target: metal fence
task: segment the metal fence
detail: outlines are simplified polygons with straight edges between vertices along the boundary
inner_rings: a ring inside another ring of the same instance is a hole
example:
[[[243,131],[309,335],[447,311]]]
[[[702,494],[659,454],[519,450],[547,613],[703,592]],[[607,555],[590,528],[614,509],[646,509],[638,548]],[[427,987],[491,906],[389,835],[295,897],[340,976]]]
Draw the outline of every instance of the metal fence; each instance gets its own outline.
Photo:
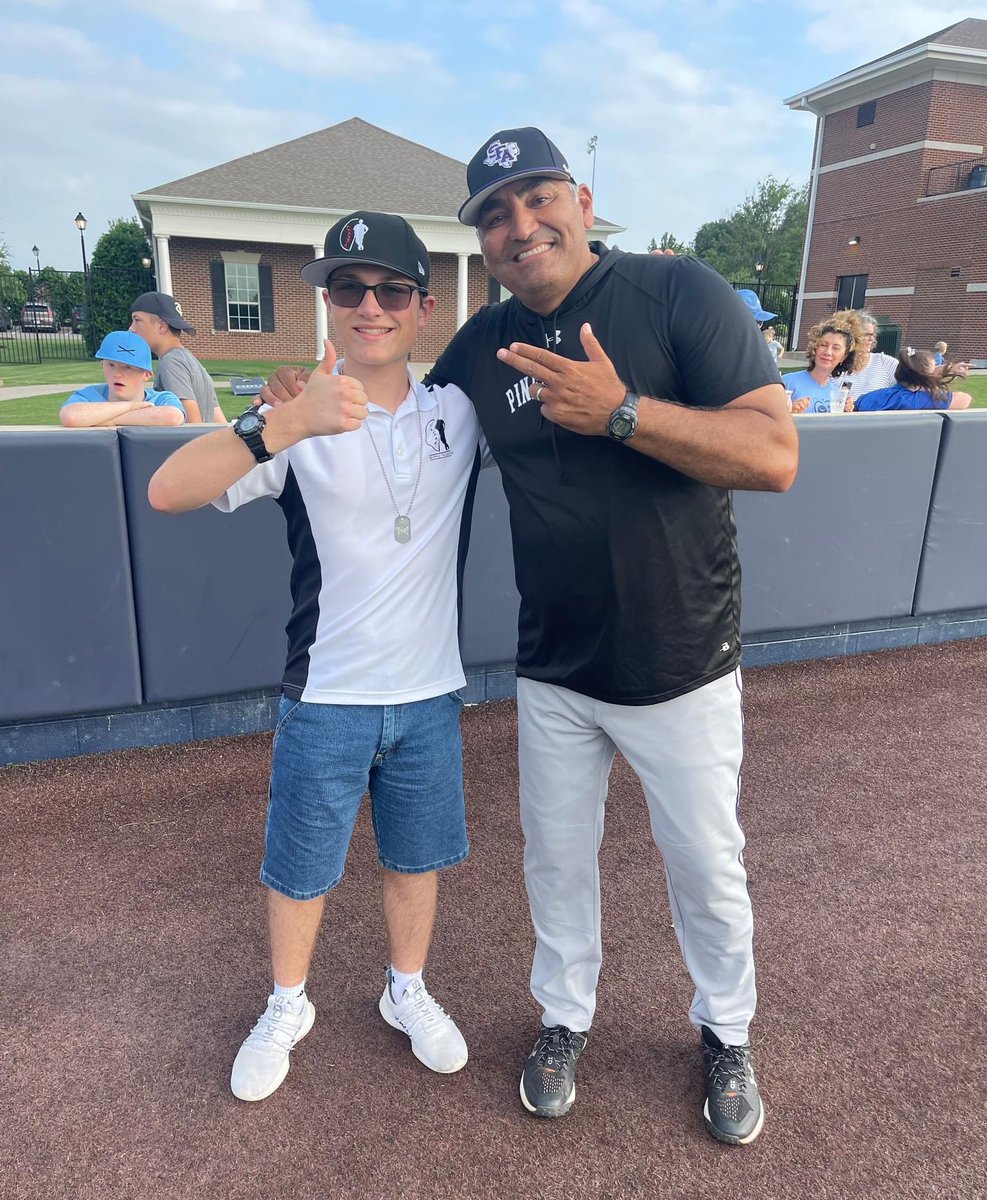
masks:
[[[78,361],[90,358],[103,334],[113,328],[125,328],[129,323],[129,305],[136,296],[155,287],[153,272],[143,268],[115,270],[61,271],[46,267],[24,271],[0,271],[0,364],[40,364],[46,361]]]

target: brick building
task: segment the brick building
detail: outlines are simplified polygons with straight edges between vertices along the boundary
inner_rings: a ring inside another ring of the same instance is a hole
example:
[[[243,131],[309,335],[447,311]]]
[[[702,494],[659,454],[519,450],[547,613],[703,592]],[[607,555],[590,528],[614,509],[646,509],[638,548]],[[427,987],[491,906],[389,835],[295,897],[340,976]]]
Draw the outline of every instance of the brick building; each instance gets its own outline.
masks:
[[[987,20],[968,19],[784,101],[792,110],[808,110],[817,116],[806,244],[795,324],[797,346],[804,346],[809,327],[828,313],[843,307],[868,307],[886,323],[901,327],[901,343],[927,347],[941,339],[967,358],[987,356]]]
[[[176,296],[198,333],[187,342],[197,356],[218,359],[310,359],[321,352],[322,338],[328,335],[326,310],[319,293],[299,278],[300,267],[323,254],[325,232],[340,217],[359,207],[402,214],[411,222],[431,253],[431,290],[438,302],[435,314],[416,346],[415,359],[431,362],[469,315],[501,293],[484,268],[474,229],[459,224],[456,214],[465,196],[465,164],[354,117],[339,124],[132,196],[153,247],[158,288]],[[622,228],[598,219],[591,236],[604,240]]]

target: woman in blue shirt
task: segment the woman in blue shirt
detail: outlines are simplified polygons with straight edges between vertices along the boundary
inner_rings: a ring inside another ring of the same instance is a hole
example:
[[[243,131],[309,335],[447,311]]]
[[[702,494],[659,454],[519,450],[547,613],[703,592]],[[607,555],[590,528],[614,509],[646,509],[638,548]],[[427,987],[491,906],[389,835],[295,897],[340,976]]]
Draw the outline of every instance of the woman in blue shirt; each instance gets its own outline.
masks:
[[[803,371],[786,374],[783,378],[785,388],[792,391],[792,409],[793,413],[812,412],[830,412],[830,395],[832,381],[854,370],[858,349],[862,344],[862,333],[854,311],[845,311],[820,321],[809,331],[807,349],[809,368]]]
[[[900,356],[893,386],[869,392],[856,399],[855,408],[857,412],[872,411],[943,409],[969,409],[972,398],[969,393],[948,391],[946,385],[956,377],[948,371],[944,373],[936,365],[933,351],[906,349]]]

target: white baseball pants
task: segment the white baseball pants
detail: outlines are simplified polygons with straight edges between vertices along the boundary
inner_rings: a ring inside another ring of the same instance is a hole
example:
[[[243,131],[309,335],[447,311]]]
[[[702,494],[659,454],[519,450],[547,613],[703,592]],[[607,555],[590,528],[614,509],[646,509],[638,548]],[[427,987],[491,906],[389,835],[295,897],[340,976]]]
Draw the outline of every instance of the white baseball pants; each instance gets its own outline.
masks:
[[[597,982],[602,959],[598,854],[602,840],[608,781],[616,749],[620,750],[641,780],[649,810],[653,837],[663,856],[674,928],[696,990],[689,1015],[693,1025],[706,1025],[726,1044],[744,1044],[756,1004],[753,956],[753,917],[743,859],[744,838],[737,815],[742,753],[741,679],[739,670],[676,699],[648,706],[610,705],[560,687],[523,678],[517,679],[521,820],[525,838],[525,878],[536,941],[530,989],[543,1009],[543,1024],[589,1030],[595,1011]],[[642,1004],[652,1004],[653,979],[641,979]]]

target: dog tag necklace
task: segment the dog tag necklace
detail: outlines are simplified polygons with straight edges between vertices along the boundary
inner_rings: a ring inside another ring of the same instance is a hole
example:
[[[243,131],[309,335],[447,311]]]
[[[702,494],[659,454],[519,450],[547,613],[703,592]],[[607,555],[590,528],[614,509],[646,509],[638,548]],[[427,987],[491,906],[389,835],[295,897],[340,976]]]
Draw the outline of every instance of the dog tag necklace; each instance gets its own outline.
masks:
[[[411,513],[420,482],[424,455],[424,439],[421,421],[420,404],[416,401],[416,408],[419,436],[419,459],[418,472],[406,513],[402,514],[392,488],[381,456],[370,428],[369,418],[363,424],[368,434],[389,494],[397,514],[394,523],[394,537],[397,542],[403,544],[410,541],[412,532],[411,521]]]

